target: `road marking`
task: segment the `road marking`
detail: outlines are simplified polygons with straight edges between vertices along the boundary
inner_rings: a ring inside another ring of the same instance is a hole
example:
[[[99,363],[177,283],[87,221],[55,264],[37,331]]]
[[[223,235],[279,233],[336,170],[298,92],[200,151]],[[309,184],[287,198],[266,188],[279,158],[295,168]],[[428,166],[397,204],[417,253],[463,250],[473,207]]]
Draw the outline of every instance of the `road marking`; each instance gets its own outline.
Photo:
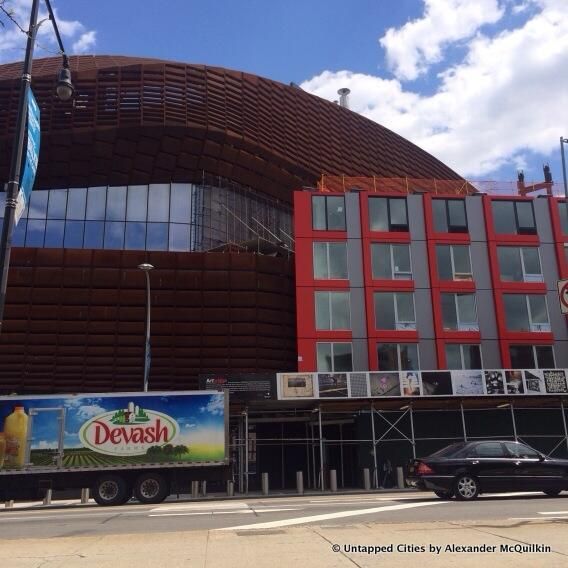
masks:
[[[538,512],[538,514],[543,515],[568,515],[568,511],[552,511],[548,512]]]
[[[317,522],[326,520],[349,517],[366,515],[370,514],[427,506],[446,504],[450,502],[444,501],[431,501],[433,502],[405,504],[378,507],[367,509],[362,509],[354,511],[347,511],[309,516],[254,524],[222,528],[213,530],[242,530],[251,529],[272,528]]]
[[[192,503],[186,504],[166,505],[154,508],[149,511],[153,513],[156,512],[179,511],[188,510],[211,509],[248,509],[248,504],[244,502],[236,502],[232,503],[220,502],[215,503]]]
[[[229,511],[221,511],[199,512],[170,513],[163,513],[149,514],[148,517],[160,517],[183,516],[211,515],[243,514],[249,514],[262,513],[275,512],[294,511],[299,509],[281,508],[269,508],[261,510],[257,509],[253,510],[249,509],[245,510]]]
[[[541,495],[539,492],[507,492],[505,493],[488,493],[484,495],[481,495],[481,497],[489,498],[492,497],[518,497],[522,496]]]
[[[507,519],[509,520],[538,520],[540,521],[545,520],[545,521],[557,519],[561,519],[568,520],[568,516],[551,516],[547,517],[515,517]]]

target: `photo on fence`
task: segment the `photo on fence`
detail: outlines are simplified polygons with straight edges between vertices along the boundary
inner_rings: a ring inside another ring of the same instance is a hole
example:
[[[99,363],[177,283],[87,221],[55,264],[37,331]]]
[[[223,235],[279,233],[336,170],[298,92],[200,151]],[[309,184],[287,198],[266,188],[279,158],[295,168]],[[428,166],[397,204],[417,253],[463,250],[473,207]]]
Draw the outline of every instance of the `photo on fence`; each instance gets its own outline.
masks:
[[[472,370],[455,370],[451,372],[452,376],[453,392],[456,395],[482,395],[485,393],[483,383],[483,376],[482,371]]]
[[[367,373],[361,372],[349,372],[349,376],[350,398],[365,398],[369,396],[368,392],[367,381]]]
[[[538,370],[525,370],[524,372],[525,386],[526,394],[543,394],[546,392],[545,389],[544,380],[542,371]]]
[[[369,373],[371,396],[400,396],[401,394],[399,374],[398,372],[374,372]]]
[[[401,372],[401,378],[402,396],[418,396],[421,394],[420,387],[420,380],[419,373],[414,371],[409,371],[405,372]]]
[[[320,397],[333,398],[345,398],[348,396],[347,377],[347,373],[318,373],[319,395]]]
[[[491,371],[485,371],[484,376],[485,380],[486,392],[488,395],[505,394],[504,387],[504,380],[503,371],[497,370],[493,370]]]
[[[281,380],[282,394],[283,398],[307,398],[314,397],[314,385],[313,374],[309,373],[281,374]]]
[[[507,394],[524,394],[524,387],[522,377],[522,370],[505,370],[505,378]]]
[[[568,393],[568,386],[566,374],[565,370],[557,370],[544,370],[543,373],[544,381],[546,388],[546,392],[549,394],[559,394]]]
[[[422,392],[424,396],[453,395],[451,375],[451,372],[447,371],[428,371],[421,373],[422,381]]]

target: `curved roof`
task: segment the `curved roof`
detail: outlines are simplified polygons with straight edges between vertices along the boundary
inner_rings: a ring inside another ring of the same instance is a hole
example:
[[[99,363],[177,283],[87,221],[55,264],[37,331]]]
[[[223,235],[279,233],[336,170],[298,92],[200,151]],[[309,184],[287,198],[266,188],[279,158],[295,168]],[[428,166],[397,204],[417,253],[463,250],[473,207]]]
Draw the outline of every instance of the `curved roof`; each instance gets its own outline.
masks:
[[[361,176],[460,179],[459,175],[422,149],[384,127],[356,113],[294,87],[250,74],[217,67],[121,56],[74,56],[69,59],[77,94],[73,103],[58,101],[54,94],[60,57],[34,60],[33,88],[41,109],[42,142],[36,187],[42,188],[84,185],[112,185],[176,181],[200,181],[204,172],[228,178],[288,201],[291,190],[303,185],[313,185],[322,174]],[[21,63],[0,65],[0,178],[6,179],[17,107]]]

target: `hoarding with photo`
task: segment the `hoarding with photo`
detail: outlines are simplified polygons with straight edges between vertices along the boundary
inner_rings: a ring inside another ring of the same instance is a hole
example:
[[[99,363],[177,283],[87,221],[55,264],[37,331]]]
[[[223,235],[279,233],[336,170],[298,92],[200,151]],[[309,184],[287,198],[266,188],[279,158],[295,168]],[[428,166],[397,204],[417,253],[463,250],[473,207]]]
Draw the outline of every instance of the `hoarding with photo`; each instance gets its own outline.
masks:
[[[481,395],[485,394],[483,376],[483,372],[479,370],[456,370],[451,371],[453,388],[453,393],[456,395]]]
[[[401,388],[403,396],[418,396],[421,394],[420,385],[420,373],[415,371],[404,371],[400,373],[401,379]]]
[[[541,370],[525,370],[524,372],[525,388],[526,394],[531,395],[543,394],[547,392],[546,391],[544,381],[543,374]]]
[[[422,383],[422,392],[424,396],[451,395],[453,394],[452,386],[451,373],[450,371],[426,371],[421,373]]]
[[[401,395],[399,372],[370,372],[369,375],[371,397],[397,397]]]
[[[505,380],[506,390],[507,394],[524,394],[523,375],[522,370],[505,370]]]
[[[367,377],[367,373],[363,372],[350,372],[349,375],[349,383],[350,397],[355,398],[365,398],[369,396],[368,387]]]
[[[310,373],[284,373],[279,375],[280,377],[281,393],[281,398],[315,398],[314,385],[314,374]]]
[[[318,373],[319,396],[325,398],[345,398],[348,396],[347,377],[347,373]]]
[[[486,394],[490,395],[494,395],[505,394],[504,385],[504,370],[489,370],[484,372],[485,388]]]
[[[557,369],[553,370],[543,370],[543,375],[546,391],[549,394],[564,394],[568,393],[568,388],[566,371],[561,369]]]

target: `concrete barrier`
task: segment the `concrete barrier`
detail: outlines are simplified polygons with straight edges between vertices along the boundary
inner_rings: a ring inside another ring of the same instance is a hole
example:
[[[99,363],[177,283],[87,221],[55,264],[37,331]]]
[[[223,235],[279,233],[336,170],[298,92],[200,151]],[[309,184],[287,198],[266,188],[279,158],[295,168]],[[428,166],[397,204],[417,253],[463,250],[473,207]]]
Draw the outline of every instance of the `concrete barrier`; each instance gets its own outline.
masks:
[[[330,470],[330,488],[331,492],[337,492],[337,474],[336,470]]]
[[[12,500],[7,500],[9,501],[5,501],[5,508],[7,509],[9,509],[13,508],[14,504],[14,501]]]
[[[296,474],[296,479],[297,493],[301,495],[305,494],[304,493],[304,492],[303,471],[297,471]]]
[[[52,489],[46,489],[43,501],[43,505],[51,505],[52,499]]]
[[[396,470],[397,472],[397,485],[399,489],[404,489],[405,487],[404,471],[402,466],[397,466]]]
[[[268,495],[269,491],[269,474],[265,472],[266,473],[262,473],[262,481],[261,479],[262,487],[262,494],[264,495]]]
[[[192,498],[197,498],[199,494],[199,482],[197,481],[192,481],[191,484],[191,494]]]
[[[81,504],[85,504],[88,503],[90,494],[90,492],[89,488],[85,488],[81,489]]]
[[[363,471],[363,481],[364,489],[367,490],[367,491],[371,489],[371,483],[370,472],[369,468],[364,468]]]
[[[234,496],[234,483],[232,480],[228,480],[227,483],[227,496],[231,497]]]
[[[205,497],[207,496],[207,481],[202,481],[202,496]]]

